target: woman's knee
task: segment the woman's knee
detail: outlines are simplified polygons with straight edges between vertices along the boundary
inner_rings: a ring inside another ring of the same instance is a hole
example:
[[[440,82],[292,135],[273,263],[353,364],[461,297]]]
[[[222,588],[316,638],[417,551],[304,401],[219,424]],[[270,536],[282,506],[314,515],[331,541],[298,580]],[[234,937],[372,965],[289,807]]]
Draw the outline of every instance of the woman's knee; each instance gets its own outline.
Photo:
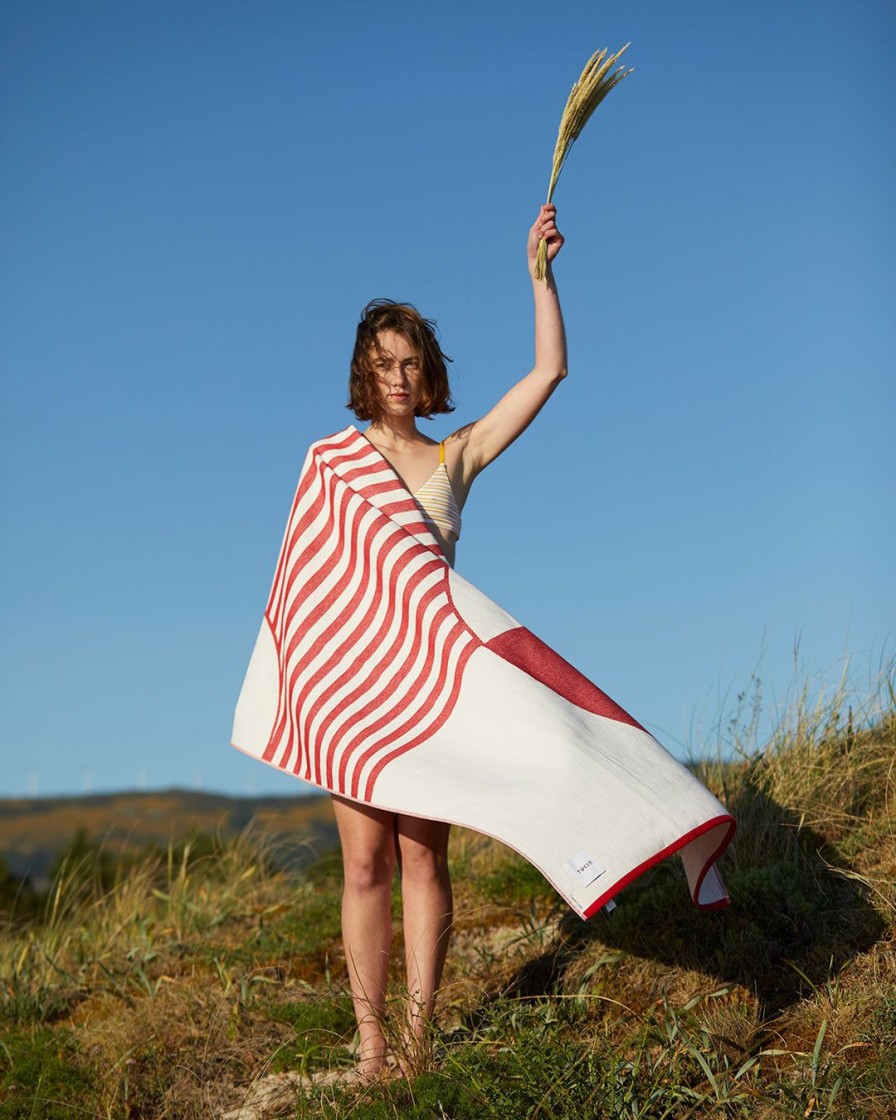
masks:
[[[440,850],[417,844],[401,845],[401,877],[403,883],[431,883],[436,882],[447,883],[449,879],[447,854]]]
[[[395,862],[395,814],[348,801],[333,795],[333,805],[341,843],[345,882],[347,889],[365,891],[391,884]]]
[[[450,826],[446,823],[401,816],[397,825],[397,838],[401,862],[400,866],[402,881],[447,883],[449,879],[448,866],[448,843]]]
[[[381,850],[343,852],[343,863],[345,887],[351,891],[368,891],[380,888],[390,888],[394,871],[394,851]]]

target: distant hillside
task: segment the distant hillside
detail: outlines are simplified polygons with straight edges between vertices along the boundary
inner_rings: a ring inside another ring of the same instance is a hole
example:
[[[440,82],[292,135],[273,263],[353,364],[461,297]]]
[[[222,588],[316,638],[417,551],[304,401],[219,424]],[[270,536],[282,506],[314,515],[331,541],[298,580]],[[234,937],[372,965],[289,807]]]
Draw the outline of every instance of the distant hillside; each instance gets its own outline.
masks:
[[[36,887],[44,886],[54,859],[82,829],[93,840],[100,841],[112,855],[156,845],[164,848],[197,833],[218,833],[226,837],[237,835],[254,819],[282,843],[282,855],[286,861],[304,863],[337,845],[337,835],[329,796],[315,794],[289,797],[234,798],[216,794],[172,789],[158,791],[68,797],[0,800],[0,858],[18,879],[27,874]]]

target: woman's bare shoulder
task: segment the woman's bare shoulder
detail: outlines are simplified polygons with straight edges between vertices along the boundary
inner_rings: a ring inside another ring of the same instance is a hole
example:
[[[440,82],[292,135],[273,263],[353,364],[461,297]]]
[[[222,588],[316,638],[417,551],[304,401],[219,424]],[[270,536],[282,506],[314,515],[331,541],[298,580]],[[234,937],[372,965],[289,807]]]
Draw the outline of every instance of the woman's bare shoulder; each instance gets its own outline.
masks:
[[[446,437],[445,442],[446,446],[451,444],[458,445],[462,445],[468,442],[476,423],[475,421],[464,425],[456,430]]]

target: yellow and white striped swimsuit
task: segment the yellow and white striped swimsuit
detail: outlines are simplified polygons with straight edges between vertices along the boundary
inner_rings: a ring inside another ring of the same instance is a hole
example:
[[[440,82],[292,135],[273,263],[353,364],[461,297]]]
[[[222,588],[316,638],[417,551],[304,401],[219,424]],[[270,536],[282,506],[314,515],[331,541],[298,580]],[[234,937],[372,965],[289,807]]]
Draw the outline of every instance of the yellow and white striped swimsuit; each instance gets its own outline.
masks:
[[[445,458],[444,441],[439,444],[439,464],[432,476],[412,495],[429,520],[445,533],[451,534],[454,541],[459,540],[461,527],[461,515],[448,473]]]

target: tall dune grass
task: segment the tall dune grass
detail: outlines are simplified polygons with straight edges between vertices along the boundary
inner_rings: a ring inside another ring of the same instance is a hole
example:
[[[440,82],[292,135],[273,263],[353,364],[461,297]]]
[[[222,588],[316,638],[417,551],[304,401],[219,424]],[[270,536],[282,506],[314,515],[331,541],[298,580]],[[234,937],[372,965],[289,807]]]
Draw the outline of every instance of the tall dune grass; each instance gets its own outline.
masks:
[[[253,827],[234,843],[174,848],[133,864],[110,882],[75,862],[62,865],[40,916],[0,930],[0,1120],[86,1115],[102,1120],[262,1119],[262,1101],[280,1101],[276,1115],[359,1120],[449,1116],[456,1120],[552,1117],[561,1120],[827,1117],[890,1120],[896,1100],[896,826],[893,819],[896,716],[891,669],[870,696],[853,689],[847,675],[826,699],[802,685],[767,743],[752,744],[747,733],[696,766],[739,818],[738,837],[722,863],[735,905],[708,915],[692,908],[675,861],[668,861],[622,892],[615,916],[581,923],[520,858],[482,837],[458,829],[451,840],[457,919],[434,1036],[434,1061],[415,1078],[357,1090],[318,1077],[351,1066],[354,1029],[339,936],[340,860],[332,855],[296,875],[275,869],[269,838]],[[396,962],[390,1007],[401,1005],[401,970]]]

